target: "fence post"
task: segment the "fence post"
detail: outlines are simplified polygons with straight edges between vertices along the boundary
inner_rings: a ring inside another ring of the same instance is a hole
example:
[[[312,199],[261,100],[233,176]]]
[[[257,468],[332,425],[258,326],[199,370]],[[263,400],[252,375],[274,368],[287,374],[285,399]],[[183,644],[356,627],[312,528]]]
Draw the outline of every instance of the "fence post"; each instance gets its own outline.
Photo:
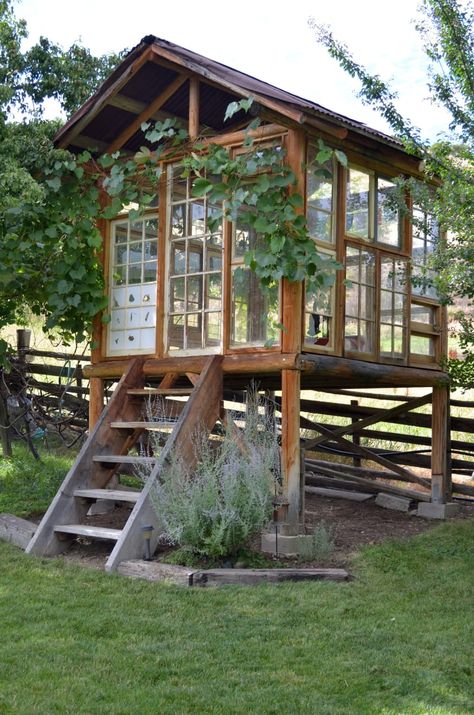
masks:
[[[353,460],[353,464],[356,468],[361,466],[361,457],[354,454]],[[352,440],[355,445],[360,445],[360,437],[359,433],[355,432],[352,437]],[[351,400],[350,402],[351,406],[358,406],[359,404],[358,400]],[[358,422],[358,419],[352,416],[351,421],[352,424]]]

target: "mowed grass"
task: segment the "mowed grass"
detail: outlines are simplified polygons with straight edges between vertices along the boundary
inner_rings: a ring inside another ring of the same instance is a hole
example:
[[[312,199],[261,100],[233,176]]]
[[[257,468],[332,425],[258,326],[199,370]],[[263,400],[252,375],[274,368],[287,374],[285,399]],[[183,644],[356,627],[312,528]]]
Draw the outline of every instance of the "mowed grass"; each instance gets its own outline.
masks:
[[[104,715],[178,715],[186,713],[270,713],[330,715],[347,714],[401,715],[422,714],[450,715],[474,713],[474,641],[472,629],[472,600],[474,580],[474,523],[466,522],[445,524],[411,540],[364,549],[354,566],[355,580],[347,584],[303,583],[198,590],[137,581],[27,556],[10,545],[0,544],[0,713],[11,715],[45,714]]]
[[[39,513],[47,509],[73,462],[76,455],[74,450],[57,451],[49,453],[42,445],[37,445],[41,457],[40,461],[35,459],[26,446],[21,443],[13,443],[13,457],[9,459],[0,458],[0,513],[6,512],[24,517],[32,513]]]

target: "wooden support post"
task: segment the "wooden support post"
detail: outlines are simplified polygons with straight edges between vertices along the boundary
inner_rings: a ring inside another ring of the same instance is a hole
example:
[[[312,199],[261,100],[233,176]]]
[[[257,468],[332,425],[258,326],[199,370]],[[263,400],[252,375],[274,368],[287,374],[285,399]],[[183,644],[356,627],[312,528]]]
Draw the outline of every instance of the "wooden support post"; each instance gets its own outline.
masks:
[[[282,370],[282,420],[281,427],[282,431],[281,460],[284,496],[288,503],[285,521],[287,534],[298,534],[304,511],[303,499],[304,489],[304,481],[301,477],[300,458],[300,372],[296,370]]]
[[[191,140],[195,140],[199,135],[199,129],[200,125],[199,116],[199,79],[195,77],[190,78],[189,93],[189,127],[188,132]]]
[[[97,377],[92,377],[90,380],[89,391],[90,389],[89,398],[89,430],[92,431],[100,416],[104,407],[104,380]]]
[[[354,444],[360,447],[360,435],[356,432],[354,432],[352,438]],[[353,465],[356,467],[361,467],[361,460],[360,456],[354,455],[353,460]],[[358,400],[351,400],[350,402],[351,406],[358,406],[359,404]],[[351,423],[353,424],[357,423],[358,419],[356,418],[351,418]]]
[[[302,474],[300,444],[300,405],[301,371],[282,369],[282,393],[281,410],[282,416],[281,461],[284,495],[288,503],[285,522],[287,534],[297,534],[303,521],[304,509],[303,499],[304,493],[304,478]],[[282,283],[282,322],[285,328],[282,334],[282,353],[300,353],[302,344],[303,306],[303,282],[290,282],[285,279]],[[289,130],[287,137],[288,162],[296,177],[295,191],[304,196],[305,188],[304,162],[305,158],[305,134],[300,130]]]
[[[432,399],[432,450],[431,463],[432,475],[431,498],[432,502],[442,504],[450,500],[452,492],[451,474],[449,468],[449,389],[446,385],[433,386]]]

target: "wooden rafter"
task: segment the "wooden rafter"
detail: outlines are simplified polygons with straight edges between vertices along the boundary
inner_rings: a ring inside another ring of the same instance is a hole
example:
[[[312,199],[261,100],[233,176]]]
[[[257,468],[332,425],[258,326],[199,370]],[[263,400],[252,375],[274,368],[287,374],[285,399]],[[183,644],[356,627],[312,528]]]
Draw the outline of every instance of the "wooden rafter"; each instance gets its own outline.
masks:
[[[62,135],[57,147],[64,147],[74,143],[74,138],[78,136],[82,131],[101,110],[108,102],[111,97],[119,92],[122,87],[131,79],[146,62],[150,60],[153,54],[150,47],[143,54],[136,59],[116,81],[101,94],[84,115],[68,130],[68,122],[61,131]]]
[[[136,132],[140,128],[141,124],[151,118],[175,93],[185,82],[189,76],[186,72],[176,78],[168,87],[145,108],[121,133],[108,147],[107,153],[112,153],[120,149]]]

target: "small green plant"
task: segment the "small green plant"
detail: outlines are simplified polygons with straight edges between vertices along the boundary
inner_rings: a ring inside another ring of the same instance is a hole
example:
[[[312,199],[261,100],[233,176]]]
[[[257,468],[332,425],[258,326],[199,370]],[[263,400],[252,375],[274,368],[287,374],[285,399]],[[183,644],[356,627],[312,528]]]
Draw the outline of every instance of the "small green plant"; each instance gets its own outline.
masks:
[[[316,525],[310,538],[302,539],[300,546],[300,557],[302,561],[328,561],[333,554],[335,547],[334,537],[332,528],[323,521]]]
[[[207,435],[199,434],[194,441],[194,448],[198,458],[196,466],[191,470],[183,462],[179,454],[173,455],[168,467],[152,491],[152,500],[164,529],[164,534],[168,541],[192,553],[211,559],[235,556],[254,534],[258,533],[270,520],[272,512],[272,502],[279,474],[279,446],[272,418],[266,414],[256,392],[251,392],[247,404],[245,426],[239,428],[231,420],[221,439],[209,439]]]

